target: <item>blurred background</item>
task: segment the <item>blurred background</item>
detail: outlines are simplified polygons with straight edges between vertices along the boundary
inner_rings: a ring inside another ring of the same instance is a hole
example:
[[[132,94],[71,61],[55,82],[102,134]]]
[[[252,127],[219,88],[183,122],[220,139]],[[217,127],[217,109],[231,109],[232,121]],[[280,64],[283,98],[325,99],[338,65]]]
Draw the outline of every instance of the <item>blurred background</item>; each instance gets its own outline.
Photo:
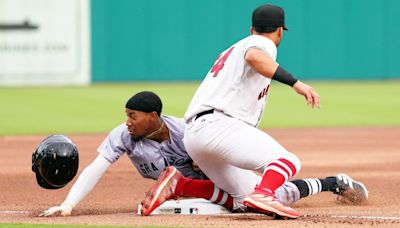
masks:
[[[214,0],[193,1],[181,0],[158,1],[154,0],[116,1],[101,0],[91,2],[92,66],[92,80],[97,81],[122,80],[200,80],[210,67],[211,62],[225,49],[233,43],[248,35],[251,23],[251,12],[266,1]],[[334,0],[303,0],[297,1],[287,0],[285,1],[267,1],[281,6],[285,9],[289,31],[284,33],[284,39],[278,51],[278,59],[286,68],[305,79],[381,79],[396,78],[400,76],[400,60],[397,56],[400,51],[400,14],[396,11],[400,10],[400,0]]]
[[[251,24],[251,12],[266,1],[214,0],[191,1],[187,0],[114,0],[0,0],[0,85],[43,84],[53,84],[58,82],[55,78],[67,77],[66,82],[81,84],[94,82],[137,81],[162,81],[201,80],[219,53],[235,42],[248,35]],[[400,0],[334,0],[307,0],[297,1],[269,1],[282,6],[286,12],[286,19],[289,31],[285,33],[278,54],[278,61],[289,70],[304,79],[387,79],[400,77],[400,13]]]
[[[0,0],[0,118],[4,120],[0,126],[0,134],[44,133],[53,132],[103,132],[124,119],[122,110],[125,102],[132,94],[141,90],[153,90],[163,97],[166,113],[182,116],[196,88],[221,51],[249,34],[252,11],[261,4],[270,3],[284,7],[286,14],[287,31],[278,50],[278,62],[297,77],[311,82],[321,94],[323,109],[317,114],[309,111],[287,87],[278,85],[272,90],[266,114],[270,121],[263,120],[260,127],[353,126],[400,125],[399,79],[400,75],[400,13],[400,0],[297,0],[271,0],[267,2],[256,0],[204,0],[200,1],[188,0],[92,0]]]

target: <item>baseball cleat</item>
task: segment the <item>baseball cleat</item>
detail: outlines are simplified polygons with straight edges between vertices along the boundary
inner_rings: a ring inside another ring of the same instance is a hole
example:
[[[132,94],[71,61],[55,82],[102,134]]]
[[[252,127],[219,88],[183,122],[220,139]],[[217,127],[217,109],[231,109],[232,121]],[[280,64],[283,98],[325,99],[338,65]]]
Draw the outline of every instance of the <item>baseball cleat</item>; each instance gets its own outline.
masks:
[[[256,191],[244,199],[243,204],[247,207],[247,211],[255,212],[265,214],[273,217],[276,219],[289,219],[289,218],[293,219],[299,217],[300,215],[298,212],[291,208],[283,205],[277,200],[273,194],[267,194]]]
[[[156,183],[152,186],[150,190],[146,192],[145,198],[142,202],[141,215],[146,216],[150,215],[152,211],[153,211],[163,203],[168,200],[176,198],[175,193],[176,186],[179,179],[183,177],[181,173],[173,166],[167,166],[162,172]]]
[[[334,193],[339,195],[339,201],[345,202],[346,203],[361,204],[366,202],[368,198],[368,191],[366,187],[360,182],[358,182],[353,179],[347,175],[342,173],[335,176],[337,185],[335,191],[334,189]]]

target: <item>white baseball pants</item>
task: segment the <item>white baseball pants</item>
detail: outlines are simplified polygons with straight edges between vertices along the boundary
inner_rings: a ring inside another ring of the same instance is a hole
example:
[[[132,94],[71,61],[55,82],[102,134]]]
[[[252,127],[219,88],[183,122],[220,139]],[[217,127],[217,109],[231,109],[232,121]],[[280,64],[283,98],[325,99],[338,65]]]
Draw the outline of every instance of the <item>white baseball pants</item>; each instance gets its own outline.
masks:
[[[291,162],[296,168],[296,170],[300,170],[300,160],[293,154],[289,152],[270,136],[264,132],[239,120],[230,117],[218,112],[210,114],[204,115],[195,120],[192,120],[185,130],[184,144],[189,155],[216,186],[230,194],[234,199],[234,209],[242,208],[242,200],[248,195],[253,192],[256,185],[260,182],[261,178],[252,171],[256,171],[263,173],[268,164],[280,158],[283,158]],[[288,191],[280,189],[276,191],[278,199]]]

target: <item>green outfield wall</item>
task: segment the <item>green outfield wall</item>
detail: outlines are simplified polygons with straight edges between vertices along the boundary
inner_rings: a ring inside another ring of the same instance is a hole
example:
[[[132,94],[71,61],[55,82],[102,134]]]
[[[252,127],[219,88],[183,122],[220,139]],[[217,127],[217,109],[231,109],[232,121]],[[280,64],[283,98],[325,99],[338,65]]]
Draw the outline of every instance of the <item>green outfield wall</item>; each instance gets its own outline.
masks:
[[[219,53],[233,43],[248,35],[251,22],[251,14],[253,9],[266,1],[222,0],[93,0],[91,6],[92,78],[93,82],[104,81],[156,81],[179,80],[201,80]],[[287,24],[289,31],[284,33],[284,39],[278,50],[278,62],[294,74],[304,79],[385,79],[400,78],[400,16],[400,0],[289,0],[275,1],[271,0],[267,2],[282,6],[286,11]]]

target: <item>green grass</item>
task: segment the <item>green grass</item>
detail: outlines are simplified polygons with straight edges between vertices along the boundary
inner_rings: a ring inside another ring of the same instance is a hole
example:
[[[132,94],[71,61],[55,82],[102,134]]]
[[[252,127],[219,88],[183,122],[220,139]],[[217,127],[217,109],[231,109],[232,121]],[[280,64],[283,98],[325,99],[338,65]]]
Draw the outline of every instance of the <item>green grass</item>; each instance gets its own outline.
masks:
[[[67,134],[72,133],[92,133],[107,132],[117,125],[125,120],[124,107],[125,103],[134,93],[144,90],[150,90],[156,92],[162,98],[164,105],[163,113],[182,117],[199,83],[163,83],[97,84],[86,87],[38,87],[16,88],[0,88],[0,135],[48,134],[55,133]],[[313,110],[306,106],[304,98],[296,94],[290,87],[274,83],[271,88],[269,100],[262,120],[259,127],[264,128],[299,127],[337,127],[360,126],[400,126],[400,81],[334,82],[325,81],[323,82],[309,82],[321,95],[322,108],[318,110]]]
[[[297,95],[294,91],[289,91],[281,85],[278,86],[274,85],[270,98],[270,102],[267,106],[261,126],[278,127],[343,127],[358,126],[362,127],[377,126],[387,126],[400,125],[400,89],[400,81],[380,81],[358,82],[310,82],[319,93],[321,97],[321,109],[317,110],[312,110],[306,106],[302,97]]]
[[[0,228],[122,228],[133,227],[131,226],[103,226],[85,225],[66,225],[46,224],[1,224],[0,222]],[[164,226],[163,227],[157,226],[156,226],[134,226],[137,228],[169,228]]]

